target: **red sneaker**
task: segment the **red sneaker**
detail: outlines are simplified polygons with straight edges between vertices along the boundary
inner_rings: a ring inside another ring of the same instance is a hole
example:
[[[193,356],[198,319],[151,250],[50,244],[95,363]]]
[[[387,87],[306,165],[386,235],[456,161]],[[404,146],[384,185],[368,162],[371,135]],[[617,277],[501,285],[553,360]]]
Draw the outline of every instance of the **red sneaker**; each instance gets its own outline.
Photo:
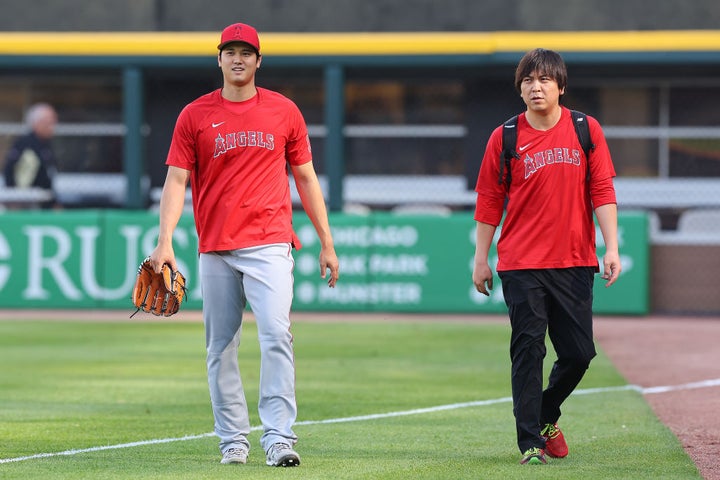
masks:
[[[562,458],[568,455],[569,450],[563,434],[557,424],[546,424],[544,428],[541,431],[540,435],[546,440],[545,453],[549,456],[555,458]]]

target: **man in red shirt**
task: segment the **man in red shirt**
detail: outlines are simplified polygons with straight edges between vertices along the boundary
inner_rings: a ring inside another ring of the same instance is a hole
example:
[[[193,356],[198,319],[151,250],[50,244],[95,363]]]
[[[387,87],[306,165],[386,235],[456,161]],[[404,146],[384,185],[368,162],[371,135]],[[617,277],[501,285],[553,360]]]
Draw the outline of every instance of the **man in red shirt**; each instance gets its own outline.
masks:
[[[476,248],[472,278],[477,290],[487,296],[493,285],[493,276],[488,255],[495,231],[506,211],[497,246],[498,260],[496,268],[501,281],[511,323],[511,357],[513,409],[516,420],[518,446],[522,454],[521,464],[545,464],[546,456],[565,457],[569,450],[557,423],[561,405],[577,386],[595,355],[592,328],[593,276],[599,270],[595,239],[594,211],[606,246],[602,276],[608,287],[616,281],[621,271],[617,234],[617,209],[613,180],[615,172],[604,135],[596,119],[586,116],[594,148],[587,159],[577,137],[570,111],[559,103],[567,85],[567,67],[558,53],[543,49],[535,49],[525,54],[516,68],[515,85],[527,108],[517,119],[517,159],[510,160],[510,183],[498,181],[501,167],[502,125],[493,132],[488,142],[476,184],[477,200],[474,218],[477,222]],[[550,373],[548,387],[543,391],[543,365],[546,331],[558,356]]]
[[[164,262],[177,269],[172,243],[172,236],[183,210],[186,185],[191,184],[194,218],[199,241],[199,273],[203,296],[203,317],[206,333],[208,379],[212,406],[223,464],[246,463],[250,445],[247,437],[250,432],[248,410],[238,364],[238,351],[243,313],[248,301],[256,318],[261,355],[259,414],[264,429],[260,440],[268,466],[298,466],[301,459],[293,447],[298,440],[292,428],[297,416],[294,359],[289,315],[293,296],[293,247],[301,248],[292,226],[292,210],[288,170],[292,172],[303,207],[315,228],[321,244],[319,263],[321,277],[326,278],[329,269],[328,286],[334,287],[338,279],[339,266],[329,225],[324,198],[314,169],[306,124],[297,106],[286,97],[255,85],[255,75],[261,64],[260,44],[257,32],[252,26],[239,23],[224,28],[218,48],[218,63],[223,75],[223,87],[200,97],[185,107],[178,117],[166,163],[168,170],[160,203],[158,244],[150,257],[157,272]]]

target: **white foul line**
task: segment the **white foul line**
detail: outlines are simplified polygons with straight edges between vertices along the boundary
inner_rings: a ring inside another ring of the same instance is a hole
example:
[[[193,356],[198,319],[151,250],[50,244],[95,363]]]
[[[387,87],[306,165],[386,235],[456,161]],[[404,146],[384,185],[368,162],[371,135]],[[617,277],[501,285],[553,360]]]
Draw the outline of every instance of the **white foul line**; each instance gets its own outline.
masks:
[[[320,420],[313,420],[296,422],[295,425],[317,425],[354,422],[421,414],[472,407],[493,405],[512,401],[512,397],[501,397],[501,398],[443,405],[402,411]],[[193,440],[215,436],[215,432],[172,438],[157,439],[133,442],[128,443],[69,450],[51,453],[43,453],[20,457],[0,459],[0,464],[60,456],[70,456],[85,453],[142,446]],[[645,388],[635,385],[582,389],[574,391],[572,395],[583,395],[632,390],[646,395],[658,393],[720,386],[720,378],[677,385],[650,387]],[[261,426],[251,427],[251,431],[262,430]]]
[[[715,379],[688,383],[680,385],[672,386],[666,386],[650,387],[641,389],[641,393],[646,394],[663,393],[672,391],[705,388],[716,386],[720,386],[720,379]]]

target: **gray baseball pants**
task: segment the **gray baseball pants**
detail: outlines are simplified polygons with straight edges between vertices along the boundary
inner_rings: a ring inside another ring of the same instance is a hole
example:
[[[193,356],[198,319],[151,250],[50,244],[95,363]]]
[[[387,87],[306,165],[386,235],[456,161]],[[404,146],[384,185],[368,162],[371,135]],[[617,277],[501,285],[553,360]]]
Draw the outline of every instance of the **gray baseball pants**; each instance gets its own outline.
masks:
[[[258,412],[263,426],[261,445],[265,452],[275,443],[280,442],[292,445],[298,440],[292,428],[297,416],[293,343],[289,316],[293,293],[293,260],[290,244],[284,243],[235,250],[200,254],[199,267],[203,300],[203,317],[206,335],[208,381],[216,433],[220,439],[219,445],[221,452],[240,446],[251,448],[247,437],[250,432],[248,409],[238,364],[238,349],[241,338],[243,313],[248,302],[256,319],[261,357]]]

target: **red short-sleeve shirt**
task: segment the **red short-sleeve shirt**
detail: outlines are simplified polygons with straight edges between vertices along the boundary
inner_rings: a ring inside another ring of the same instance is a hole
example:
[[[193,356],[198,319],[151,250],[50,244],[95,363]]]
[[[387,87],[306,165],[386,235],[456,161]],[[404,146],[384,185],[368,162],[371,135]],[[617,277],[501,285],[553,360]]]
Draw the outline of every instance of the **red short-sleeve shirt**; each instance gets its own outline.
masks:
[[[615,172],[605,138],[597,120],[587,115],[591,139],[595,146],[590,155],[590,182],[586,182],[587,172],[587,160],[577,137],[569,110],[563,106],[561,119],[554,127],[546,131],[534,130],[527,121],[524,114],[518,115],[516,148],[521,158],[511,160],[512,178],[505,205],[506,194],[505,185],[498,182],[502,144],[502,125],[494,130],[488,142],[476,184],[477,199],[474,217],[476,221],[497,226],[502,224],[498,245],[498,271],[528,269],[564,268],[582,266],[593,266],[598,268],[593,217],[593,209],[605,204],[617,202],[612,182]]]
[[[244,102],[231,102],[223,98],[219,89],[197,99],[184,108],[177,120],[166,164],[190,171],[194,213],[200,252],[228,250],[289,241],[299,249],[300,245],[292,227],[292,209],[288,172],[289,165],[300,165],[313,160],[306,124],[298,108],[292,101],[278,93],[257,87],[258,95]]]

